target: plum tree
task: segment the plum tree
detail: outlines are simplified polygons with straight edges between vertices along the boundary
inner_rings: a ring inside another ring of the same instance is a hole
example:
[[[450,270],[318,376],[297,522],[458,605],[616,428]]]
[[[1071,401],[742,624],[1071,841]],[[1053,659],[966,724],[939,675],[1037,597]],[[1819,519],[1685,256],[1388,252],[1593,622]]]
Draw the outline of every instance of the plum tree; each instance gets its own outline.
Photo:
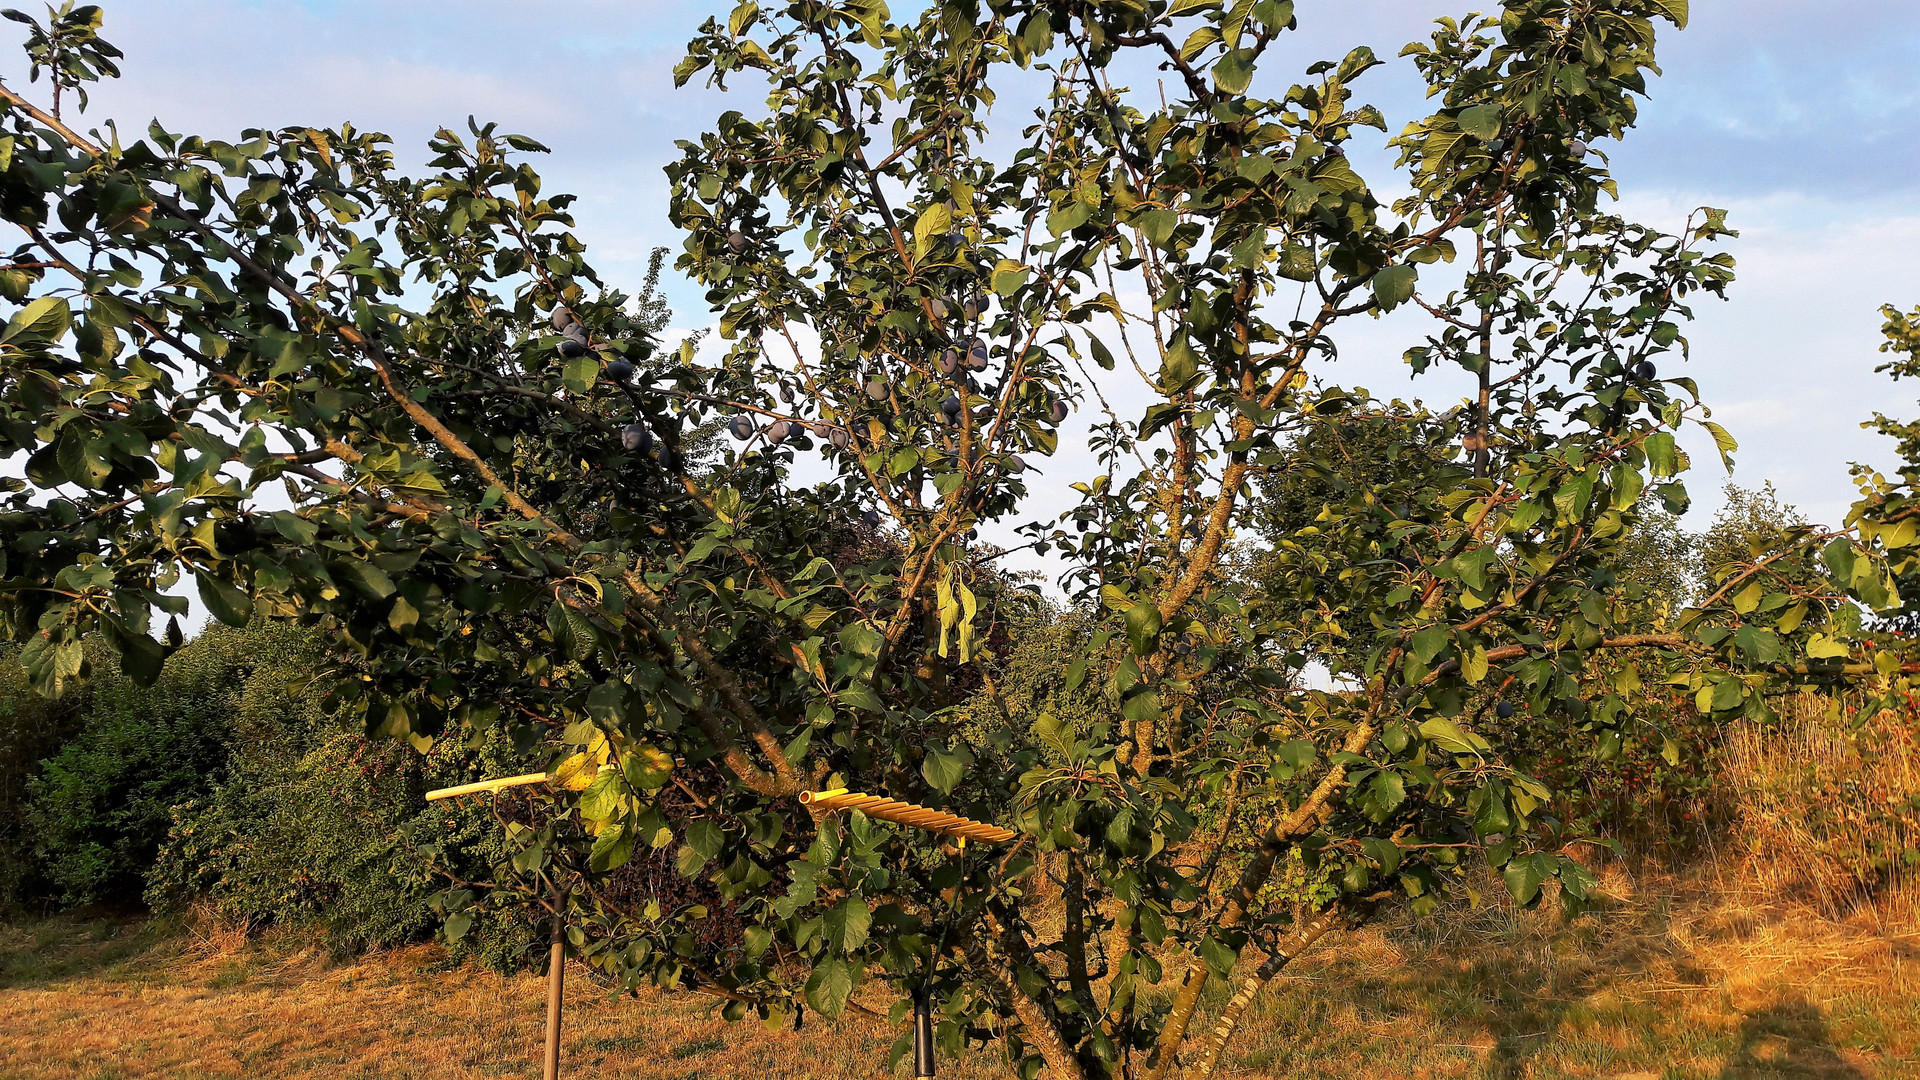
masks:
[[[1219,1065],[1249,1000],[1295,956],[1395,901],[1426,911],[1489,864],[1521,903],[1580,904],[1591,885],[1544,785],[1510,766],[1477,723],[1497,699],[1601,739],[1627,721],[1643,680],[1685,686],[1713,716],[1765,716],[1769,692],[1823,678],[1901,678],[1901,663],[1858,646],[1859,608],[1896,605],[1894,534],[1803,530],[1833,573],[1813,581],[1738,565],[1667,633],[1630,633],[1641,596],[1611,572],[1651,506],[1684,506],[1682,425],[1698,424],[1730,454],[1687,381],[1622,377],[1683,343],[1689,303],[1732,280],[1717,210],[1670,234],[1603,211],[1614,181],[1574,144],[1627,133],[1654,57],[1656,23],[1685,23],[1683,0],[1505,0],[1494,18],[1442,21],[1404,54],[1437,102],[1393,137],[1405,199],[1384,207],[1341,147],[1385,118],[1353,96],[1377,58],[1363,47],[1283,78],[1291,2],[936,0],[897,22],[877,0],[761,7],[749,2],[702,27],[676,77],[756,82],[757,115],[728,110],[669,167],[683,270],[707,288],[723,348],[670,352],[592,269],[565,211],[526,161],[541,145],[483,124],[435,135],[429,176],[399,174],[381,137],[349,127],[248,130],[233,142],[152,129],[136,141],[85,134],[6,88],[0,212],[25,238],[0,278],[12,315],[0,338],[0,452],[18,463],[0,519],[0,616],[47,693],[85,676],[84,635],[97,635],[149,677],[170,647],[148,632],[188,577],[219,620],[286,619],[322,626],[365,674],[328,703],[377,734],[546,745],[555,782],[493,883],[458,883],[440,898],[456,936],[476,906],[541,901],[565,878],[576,952],[615,980],[694,988],[770,1021],[932,994],[945,1047],[999,1038],[1019,1075],[1207,1076]],[[1411,410],[1393,465],[1333,487],[1314,519],[1272,536],[1271,574],[1257,590],[1233,570],[1233,541],[1256,523],[1255,486],[1286,470],[1339,471],[1305,434],[1386,408],[1337,380],[1343,327],[1400,308],[1426,319],[1407,362],[1464,399],[1445,413]],[[1100,703],[1081,723],[964,725],[961,709],[1005,705],[992,668],[1006,621],[1032,601],[975,538],[1001,521],[1055,560],[1084,628],[1062,678]],[[830,786],[871,791],[1008,824],[1021,839],[987,852],[849,814],[812,817],[796,796]],[[1090,402],[1092,469],[1069,505],[1033,506],[1023,465],[1056,452],[1070,400]],[[111,71],[94,23],[33,31],[67,49],[55,89]],[[945,423],[950,348],[999,365]],[[691,431],[790,426],[687,467]],[[606,468],[637,428],[660,441],[654,468]],[[824,443],[828,481],[792,482],[810,435]],[[990,132],[993,103],[1032,102],[1033,124]],[[1299,859],[1316,889],[1277,898],[1274,872]],[[1245,961],[1245,979],[1211,1016],[1202,993]],[[662,871],[670,850],[675,888],[639,889],[621,874]],[[1037,904],[1041,872],[1056,875],[1060,915]],[[614,358],[637,362],[632,382],[597,377]],[[1165,90],[1124,84],[1157,64]]]

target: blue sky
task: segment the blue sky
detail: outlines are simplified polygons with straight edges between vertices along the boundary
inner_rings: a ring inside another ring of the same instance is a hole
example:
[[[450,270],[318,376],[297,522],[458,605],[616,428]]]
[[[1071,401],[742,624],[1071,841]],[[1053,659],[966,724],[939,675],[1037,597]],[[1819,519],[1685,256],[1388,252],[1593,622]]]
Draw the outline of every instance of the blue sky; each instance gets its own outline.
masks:
[[[1623,145],[1607,144],[1628,214],[1671,227],[1701,203],[1730,209],[1741,276],[1729,302],[1701,304],[1688,373],[1742,444],[1735,480],[1750,487],[1769,479],[1815,520],[1837,521],[1852,497],[1848,461],[1890,462],[1889,447],[1857,426],[1874,410],[1920,415],[1913,394],[1874,375],[1880,303],[1920,304],[1920,3],[1901,0],[1695,0],[1691,28],[1661,35],[1662,68],[1637,129]],[[108,0],[106,34],[127,52],[124,80],[96,91],[90,122],[112,117],[136,131],[157,115],[168,128],[221,137],[251,126],[351,123],[395,135],[403,162],[419,162],[424,138],[438,125],[462,126],[470,113],[542,139],[556,152],[539,166],[551,189],[579,192],[580,230],[604,274],[636,283],[651,246],[680,244],[665,218],[664,164],[676,139],[693,137],[724,108],[754,109],[758,95],[672,89],[670,68],[701,21],[724,6],[683,0],[459,0]],[[1264,69],[1276,83],[1360,43],[1390,58],[1436,16],[1470,9],[1418,0],[1300,0],[1300,31]],[[1365,327],[1342,347],[1374,391],[1444,400],[1463,390],[1426,379],[1411,384],[1397,358],[1410,341],[1391,320]],[[1401,63],[1369,73],[1359,92],[1385,111],[1393,128],[1426,110],[1411,68]],[[1696,440],[1696,526],[1712,512],[1719,468]],[[705,323],[699,292],[676,280],[668,286],[684,327]],[[0,58],[0,76],[30,92],[15,48]]]

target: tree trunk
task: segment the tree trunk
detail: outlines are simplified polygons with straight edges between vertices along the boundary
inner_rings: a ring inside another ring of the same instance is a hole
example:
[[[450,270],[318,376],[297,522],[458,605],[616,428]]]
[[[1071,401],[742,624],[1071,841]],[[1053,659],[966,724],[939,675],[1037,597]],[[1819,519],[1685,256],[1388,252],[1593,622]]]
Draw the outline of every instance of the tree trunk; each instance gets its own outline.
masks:
[[[1225,1007],[1201,1055],[1188,1075],[1193,1080],[1208,1080],[1217,1068],[1245,1010],[1263,987],[1289,963],[1322,937],[1340,921],[1335,911],[1329,909],[1319,915],[1296,935],[1290,947],[1276,950],[1241,986]]]

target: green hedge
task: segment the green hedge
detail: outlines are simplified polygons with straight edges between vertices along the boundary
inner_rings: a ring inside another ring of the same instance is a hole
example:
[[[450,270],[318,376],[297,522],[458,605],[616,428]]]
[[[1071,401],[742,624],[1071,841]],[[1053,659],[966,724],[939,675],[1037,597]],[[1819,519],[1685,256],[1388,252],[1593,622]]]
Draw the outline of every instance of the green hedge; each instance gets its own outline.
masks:
[[[168,658],[156,685],[142,688],[120,673],[104,649],[92,652],[92,675],[83,688],[51,703],[35,695],[11,655],[0,656],[0,908],[43,910],[91,905],[146,906],[175,914],[200,901],[248,925],[319,925],[337,949],[350,950],[425,938],[437,923],[425,899],[445,884],[445,873],[481,879],[502,842],[500,829],[480,805],[424,804],[428,789],[537,768],[540,764],[506,747],[471,748],[445,741],[423,756],[404,743],[367,739],[338,725],[321,707],[332,686],[354,674],[306,631],[258,624],[245,629],[211,627]],[[483,924],[465,938],[460,950],[501,969],[515,964],[535,935],[531,927]]]

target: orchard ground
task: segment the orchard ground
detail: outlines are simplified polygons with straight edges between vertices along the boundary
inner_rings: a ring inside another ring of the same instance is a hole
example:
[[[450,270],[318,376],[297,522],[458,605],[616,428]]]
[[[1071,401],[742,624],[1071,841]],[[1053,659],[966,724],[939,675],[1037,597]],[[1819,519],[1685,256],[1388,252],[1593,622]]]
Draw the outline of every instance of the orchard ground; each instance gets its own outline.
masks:
[[[1784,902],[1755,903],[1755,891],[1730,872],[1703,869],[1682,878],[1609,872],[1602,910],[1573,922],[1498,906],[1385,925],[1365,933],[1360,947],[1302,964],[1263,996],[1230,1065],[1235,1076],[1549,1078],[1920,1077],[1920,903],[1912,891],[1838,921]],[[67,918],[0,928],[0,1076],[8,1080],[116,1080],[137,1077],[349,1077],[470,1078],[531,1075],[538,1060],[545,983],[533,974],[509,978],[446,963],[437,946],[424,945],[344,960],[330,959],[310,934],[221,932],[202,925]],[[569,985],[564,1075],[573,1078],[843,1078],[888,1076],[886,1054],[898,1032],[882,1019],[858,1014],[774,1032],[724,1021],[709,999],[687,994],[612,998],[573,968]],[[940,1075],[962,1080],[1010,1074],[992,1050],[970,1061],[943,1061]],[[854,999],[882,1014],[890,1003],[872,982]]]

